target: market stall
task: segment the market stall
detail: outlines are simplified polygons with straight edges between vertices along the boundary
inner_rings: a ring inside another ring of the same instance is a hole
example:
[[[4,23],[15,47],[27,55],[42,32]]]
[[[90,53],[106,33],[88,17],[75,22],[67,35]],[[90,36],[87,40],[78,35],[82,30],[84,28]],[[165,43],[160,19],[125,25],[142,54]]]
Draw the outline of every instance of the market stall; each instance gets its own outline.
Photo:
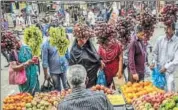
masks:
[[[125,49],[129,44],[131,39],[131,35],[134,30],[134,26],[138,23],[144,28],[145,43],[149,40],[152,35],[156,21],[155,17],[150,14],[146,12],[137,15],[135,19],[138,21],[133,21],[133,18],[131,16],[123,17],[119,18],[118,16],[116,3],[113,3],[113,11],[110,15],[110,19],[107,23],[102,21],[97,22],[93,27],[87,25],[81,22],[73,27],[67,27],[59,26],[55,27],[51,26],[48,31],[49,36],[49,41],[52,46],[56,47],[60,56],[64,56],[67,50],[71,48],[70,46],[73,42],[75,38],[81,39],[85,38],[97,38],[97,42],[99,45],[107,47],[109,43],[110,44],[115,43],[119,43],[115,41],[119,41],[122,45],[121,51]],[[154,81],[153,82],[149,81],[127,82],[125,81],[124,77],[120,78],[116,74],[113,78],[113,86],[103,86],[107,84],[98,84],[88,89],[94,91],[98,91],[104,93],[114,107],[115,110],[178,110],[178,94],[173,92],[166,92],[160,88],[158,82]],[[52,91],[46,92],[42,91],[34,93],[29,93],[25,92],[11,95],[7,96],[3,101],[3,110],[56,110],[60,102],[73,91],[69,88],[68,90],[56,91]],[[26,27],[24,31],[24,42],[31,48],[32,52],[32,60],[38,63],[39,56],[41,55],[41,46],[43,39],[42,32],[37,26],[33,25],[32,26]],[[169,6],[166,8],[164,8],[162,13],[163,18],[161,20],[166,24],[164,25],[168,25],[176,20],[175,13],[174,11],[178,10],[178,9],[173,6]],[[2,40],[6,47],[8,46],[9,51],[11,50],[10,46],[14,45],[14,42],[12,45],[13,39],[10,35],[3,35],[8,36]],[[76,7],[76,9],[72,10],[73,15],[75,11],[78,15],[78,10],[79,6]],[[85,5],[81,8],[86,9]],[[9,42],[5,44],[4,42]],[[157,78],[152,78],[155,80]],[[17,83],[14,84],[18,85]]]
[[[111,103],[114,107],[115,110],[171,110],[177,110],[178,106],[178,94],[173,92],[169,93],[159,89],[153,86],[151,82],[142,82],[131,84],[129,81],[128,83],[115,90],[112,90],[102,85],[97,85],[92,87],[91,90],[96,91],[104,92]],[[59,91],[43,92],[37,93],[33,96],[27,93],[20,93],[12,95],[9,96],[4,99],[3,104],[4,102],[3,109],[4,110],[34,110],[38,109],[43,110],[57,110],[57,107],[60,102],[61,101],[68,95],[71,93],[71,89],[67,89],[69,90],[58,92]]]

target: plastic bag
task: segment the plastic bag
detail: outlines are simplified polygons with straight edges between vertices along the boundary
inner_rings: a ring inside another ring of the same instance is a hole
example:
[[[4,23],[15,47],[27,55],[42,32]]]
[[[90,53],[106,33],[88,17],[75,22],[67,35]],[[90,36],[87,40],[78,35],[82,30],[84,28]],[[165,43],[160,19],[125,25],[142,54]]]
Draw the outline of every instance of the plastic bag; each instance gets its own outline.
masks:
[[[97,84],[106,86],[107,83],[106,82],[105,74],[103,70],[99,70],[98,76],[97,79]]]
[[[158,68],[154,68],[153,71],[152,76],[153,84],[157,87],[161,89],[164,89],[166,84],[166,82],[165,73],[160,73],[159,69]]]
[[[47,80],[45,79],[41,87],[41,92],[48,92],[54,90],[55,86],[54,88],[54,83],[50,80],[52,79]],[[47,81],[47,86],[46,84]]]

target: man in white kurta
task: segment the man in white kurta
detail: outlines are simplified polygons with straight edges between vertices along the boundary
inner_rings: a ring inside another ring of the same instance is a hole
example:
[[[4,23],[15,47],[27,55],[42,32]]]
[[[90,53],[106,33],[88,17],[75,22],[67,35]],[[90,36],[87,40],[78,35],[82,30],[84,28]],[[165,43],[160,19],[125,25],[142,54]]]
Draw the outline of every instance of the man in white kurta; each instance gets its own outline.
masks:
[[[154,48],[153,55],[153,65],[151,65],[151,69],[152,68],[155,66],[160,67],[160,72],[165,74],[167,83],[166,86],[166,90],[169,91],[175,91],[175,80],[174,74],[176,70],[178,67],[178,38],[175,34],[175,25],[171,25],[173,26],[167,27],[165,28],[166,34],[166,36],[160,38],[156,43],[155,50]]]
[[[70,25],[70,16],[68,10],[66,10],[65,13],[65,25],[68,26]]]
[[[90,24],[90,25],[94,26],[95,24],[95,16],[93,12],[92,11],[91,9],[88,14],[88,21]]]

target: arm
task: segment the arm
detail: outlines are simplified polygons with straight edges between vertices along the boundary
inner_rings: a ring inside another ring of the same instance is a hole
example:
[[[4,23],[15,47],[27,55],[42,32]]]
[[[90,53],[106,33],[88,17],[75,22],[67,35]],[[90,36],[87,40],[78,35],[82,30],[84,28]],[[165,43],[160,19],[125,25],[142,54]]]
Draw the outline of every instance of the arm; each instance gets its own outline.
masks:
[[[23,69],[30,64],[31,60],[29,60],[23,63],[19,64],[18,65],[13,55],[13,53],[11,53],[10,56],[10,64],[13,70],[15,71],[19,71]]]
[[[128,57],[129,65],[129,71],[132,73],[130,74],[135,74],[136,73],[135,64],[135,47],[134,42],[135,41],[131,42],[129,49]]]
[[[100,63],[101,69],[104,69],[105,65],[105,64],[102,60],[102,49],[101,51],[102,47],[100,46],[99,46],[98,52]]]
[[[119,56],[119,71],[118,69],[119,78],[123,77],[122,76],[123,68],[123,51]]]
[[[154,64],[155,65],[158,61],[159,48],[159,43],[161,42],[157,41],[155,47],[153,51],[153,57],[152,64]]]
[[[65,55],[66,58],[69,62],[70,56],[70,54],[68,48],[67,51]]]
[[[170,62],[165,64],[165,67],[168,72],[171,71],[172,71],[172,67],[178,66],[178,46],[177,49],[174,55],[174,57],[173,61]]]
[[[42,47],[42,63],[44,74],[46,77],[48,74],[48,70],[47,72],[48,64],[48,51],[47,42],[49,41],[46,41],[44,45]]]
[[[13,70],[16,71],[18,71],[23,70],[27,65],[28,67],[28,61],[24,63],[17,65],[16,61],[14,61],[10,62],[11,65]]]

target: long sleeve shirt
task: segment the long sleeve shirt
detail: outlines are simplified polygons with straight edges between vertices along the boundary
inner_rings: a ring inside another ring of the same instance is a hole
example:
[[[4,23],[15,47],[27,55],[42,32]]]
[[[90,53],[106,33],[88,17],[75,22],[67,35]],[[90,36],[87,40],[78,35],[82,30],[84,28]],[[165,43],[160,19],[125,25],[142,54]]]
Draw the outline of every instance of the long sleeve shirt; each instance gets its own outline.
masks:
[[[153,63],[157,65],[155,66],[164,67],[166,68],[168,73],[172,73],[175,72],[176,67],[178,67],[178,37],[174,35],[169,41],[167,38],[168,37],[160,37],[162,38],[157,40],[159,41],[156,42],[155,50],[154,48],[153,55]]]
[[[42,27],[42,34],[44,36],[42,37],[47,36],[47,32],[50,26],[50,24],[44,24]]]
[[[16,21],[16,15],[17,14],[13,13],[11,15],[13,21]]]
[[[57,48],[52,46],[49,44],[49,40],[46,40],[42,46],[42,64],[43,68],[49,68],[49,72],[52,74],[60,74],[66,72],[66,71],[68,64],[69,54],[68,49],[67,51],[65,55],[66,56],[59,56],[59,54]]]
[[[2,25],[2,30],[8,30],[8,26],[9,27],[7,20],[6,22],[2,22],[1,27]]]
[[[88,14],[88,20],[91,24],[92,25],[96,24],[95,23],[95,17],[94,13],[90,11]]]
[[[137,73],[138,74],[144,74],[145,69],[146,55],[146,49],[142,41],[140,40],[135,36],[134,37],[131,42],[129,46],[128,61],[129,61],[128,64],[129,62],[128,68],[130,73],[133,74]]]
[[[59,110],[114,110],[113,106],[111,104],[108,100],[106,96],[105,97],[104,93],[92,91],[81,87],[79,88],[77,88],[73,89],[72,93],[68,96],[59,104],[58,109]]]

